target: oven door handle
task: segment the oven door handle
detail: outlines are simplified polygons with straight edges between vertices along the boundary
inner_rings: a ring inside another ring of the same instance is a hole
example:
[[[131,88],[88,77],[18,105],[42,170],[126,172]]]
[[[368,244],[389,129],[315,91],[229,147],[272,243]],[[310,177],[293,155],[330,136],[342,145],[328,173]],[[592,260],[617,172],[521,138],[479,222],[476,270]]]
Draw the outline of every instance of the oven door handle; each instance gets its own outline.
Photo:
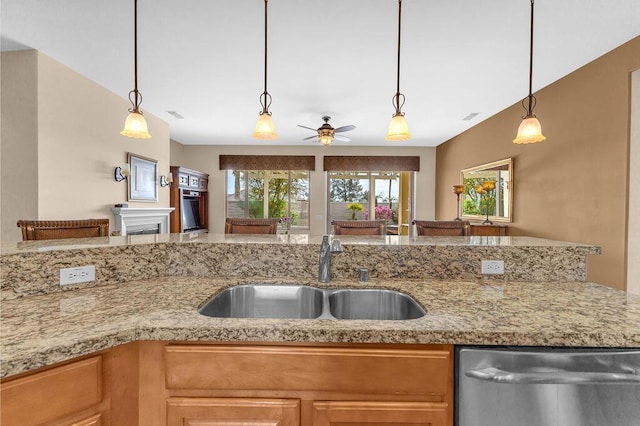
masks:
[[[542,372],[513,372],[490,367],[489,368],[469,370],[464,374],[468,377],[480,380],[508,384],[640,384],[640,375],[636,374],[601,372],[580,372],[559,370]]]

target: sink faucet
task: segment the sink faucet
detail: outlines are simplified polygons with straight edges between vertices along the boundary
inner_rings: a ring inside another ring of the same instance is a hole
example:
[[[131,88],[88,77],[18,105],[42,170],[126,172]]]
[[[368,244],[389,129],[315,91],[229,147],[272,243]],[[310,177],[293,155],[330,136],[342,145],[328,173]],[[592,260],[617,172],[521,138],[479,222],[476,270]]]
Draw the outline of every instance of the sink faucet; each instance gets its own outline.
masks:
[[[331,273],[330,271],[332,255],[342,253],[343,249],[339,240],[335,238],[329,243],[329,235],[323,235],[320,251],[319,260],[319,264],[318,281],[324,283],[329,282],[331,278]]]

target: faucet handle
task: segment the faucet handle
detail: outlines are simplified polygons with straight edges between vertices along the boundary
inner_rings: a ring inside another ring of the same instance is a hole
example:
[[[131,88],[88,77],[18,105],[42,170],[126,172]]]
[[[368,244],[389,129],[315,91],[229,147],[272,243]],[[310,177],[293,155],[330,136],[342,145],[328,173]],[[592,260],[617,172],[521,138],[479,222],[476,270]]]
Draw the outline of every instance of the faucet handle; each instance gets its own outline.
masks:
[[[331,243],[331,245],[330,252],[333,254],[338,254],[343,252],[343,251],[340,240],[335,238],[334,238]]]

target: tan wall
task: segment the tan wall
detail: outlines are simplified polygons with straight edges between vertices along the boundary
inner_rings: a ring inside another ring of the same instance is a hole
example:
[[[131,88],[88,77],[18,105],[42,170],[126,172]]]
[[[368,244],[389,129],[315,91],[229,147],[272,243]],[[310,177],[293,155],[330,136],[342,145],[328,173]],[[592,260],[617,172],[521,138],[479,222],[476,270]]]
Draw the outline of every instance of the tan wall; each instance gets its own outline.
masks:
[[[15,212],[12,204],[2,205],[2,217],[10,217],[14,228],[2,233],[8,240],[20,240],[20,235],[13,218],[52,220],[94,218],[109,218],[113,229],[113,215],[110,209],[116,203],[127,202],[127,182],[116,183],[113,176],[114,168],[125,163],[129,152],[158,160],[159,174],[167,174],[169,170],[169,127],[167,123],[149,113],[145,113],[152,139],[142,140],[124,137],[120,133],[130,104],[128,100],[110,91],[41,53],[37,53],[37,112],[34,116],[34,122],[22,130],[31,133],[37,128],[37,191],[25,195],[38,204],[37,215],[22,216],[22,212]],[[167,188],[159,188],[159,203],[129,202],[129,207],[165,207],[169,205],[169,194]],[[20,157],[24,154],[18,150],[15,156],[6,159],[11,173],[18,172],[28,164]],[[11,72],[32,72],[34,64],[23,62]],[[5,76],[3,68],[2,80],[11,76]],[[3,122],[7,119],[3,108]]]
[[[516,145],[512,142],[524,111],[519,103],[499,113],[458,136],[437,147],[436,200],[436,218],[443,219],[455,216],[455,198],[451,191],[451,185],[459,183],[459,169],[514,156],[515,198],[513,213],[514,220],[509,229],[510,235],[524,235],[593,244],[603,247],[603,255],[589,257],[587,279],[621,289],[625,288],[625,258],[627,199],[627,168],[630,124],[630,72],[640,68],[640,36],[602,57],[536,93],[538,104],[535,111],[543,126],[546,142],[530,145]]]
[[[285,147],[269,146],[187,146],[177,147],[172,142],[171,157],[172,165],[183,166],[209,174],[210,208],[210,232],[224,233],[225,205],[225,171],[219,170],[219,155],[316,155],[316,170],[311,173],[310,184],[311,199],[310,206],[310,235],[319,235],[325,232],[326,212],[325,202],[327,190],[326,175],[323,171],[322,156],[327,155],[363,155],[362,147],[345,147],[333,146],[329,148],[320,147],[301,147],[289,146]],[[366,155],[392,155],[421,156],[420,171],[416,175],[416,187],[413,192],[421,195],[416,198],[415,217],[430,219],[434,217],[435,153],[435,148],[406,148],[366,147]]]
[[[37,217],[38,204],[36,195],[38,178],[37,125],[37,53],[33,51],[21,51],[17,52],[2,52],[0,60],[1,64],[1,90],[0,120],[1,126],[0,135],[1,155],[0,240],[5,241],[20,239],[21,235],[16,223],[18,219]]]
[[[632,73],[631,127],[630,131],[629,186],[628,227],[627,248],[627,292],[635,294],[640,294],[640,264],[637,259],[640,259],[640,69]]]

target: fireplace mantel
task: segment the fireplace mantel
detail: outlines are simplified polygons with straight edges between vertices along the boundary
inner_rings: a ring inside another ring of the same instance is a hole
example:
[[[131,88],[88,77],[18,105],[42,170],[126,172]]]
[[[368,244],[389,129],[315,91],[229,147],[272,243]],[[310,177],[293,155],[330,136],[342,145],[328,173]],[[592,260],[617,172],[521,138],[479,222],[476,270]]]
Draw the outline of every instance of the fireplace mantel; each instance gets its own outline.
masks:
[[[161,234],[169,233],[169,215],[174,209],[173,207],[139,208],[115,207],[111,209],[114,215],[114,230],[124,236],[127,235],[127,229],[131,227],[150,226],[158,226]]]

